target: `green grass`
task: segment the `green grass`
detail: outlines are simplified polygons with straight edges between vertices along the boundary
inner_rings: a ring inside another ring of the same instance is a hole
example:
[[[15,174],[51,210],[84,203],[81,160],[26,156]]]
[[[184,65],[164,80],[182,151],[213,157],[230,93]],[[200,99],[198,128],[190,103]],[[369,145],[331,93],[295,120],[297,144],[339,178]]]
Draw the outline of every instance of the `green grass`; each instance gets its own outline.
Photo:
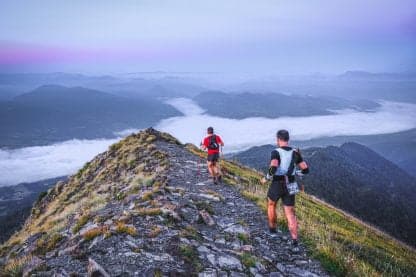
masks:
[[[250,242],[250,239],[248,234],[238,233],[237,238],[238,236],[238,238],[242,243],[247,244]]]
[[[52,234],[46,234],[39,238],[36,242],[36,248],[34,252],[39,255],[44,255],[48,252],[56,248],[57,244],[64,238],[60,233],[54,233]]]
[[[117,222],[116,228],[116,232],[120,234],[124,233],[132,236],[136,236],[138,234],[136,228],[133,226],[129,226],[122,222]]]
[[[32,258],[32,256],[28,255],[30,256],[24,256],[22,257],[9,260],[8,262],[3,269],[0,269],[0,276],[8,276],[12,277],[17,276],[15,277],[21,276],[23,275],[23,271],[25,266],[31,262]]]
[[[299,225],[301,240],[306,246],[311,256],[319,260],[324,268],[332,275],[337,276],[416,276],[416,251],[402,244],[385,234],[363,224],[359,221],[347,215],[327,204],[317,200],[308,194],[301,193],[297,195],[296,213]],[[225,175],[224,180],[230,185],[236,186],[245,197],[254,202],[266,213],[266,196],[268,185],[260,185],[261,175],[256,171],[229,161],[222,161],[221,165]],[[287,225],[279,204],[278,212],[280,229],[287,230]],[[203,158],[204,154],[195,147],[188,145],[187,149]]]
[[[96,237],[103,234],[103,228],[99,227],[97,227],[90,230],[89,230],[83,234],[83,238],[87,241],[91,241],[92,240]]]
[[[84,214],[86,215],[83,215],[79,218],[77,222],[72,229],[72,233],[76,233],[87,223],[90,218],[88,214]]]
[[[189,239],[193,239],[197,241],[201,241],[202,239],[201,235],[198,233],[197,229],[190,225],[187,225],[181,232],[181,236],[186,238]]]
[[[179,245],[179,252],[185,262],[189,264],[194,272],[198,272],[202,270],[203,267],[199,259],[199,256],[197,251],[193,246],[184,244],[180,244],[182,245]]]
[[[241,261],[244,266],[248,268],[253,267],[255,266],[256,262],[256,258],[250,254],[246,252],[244,252],[241,257]]]

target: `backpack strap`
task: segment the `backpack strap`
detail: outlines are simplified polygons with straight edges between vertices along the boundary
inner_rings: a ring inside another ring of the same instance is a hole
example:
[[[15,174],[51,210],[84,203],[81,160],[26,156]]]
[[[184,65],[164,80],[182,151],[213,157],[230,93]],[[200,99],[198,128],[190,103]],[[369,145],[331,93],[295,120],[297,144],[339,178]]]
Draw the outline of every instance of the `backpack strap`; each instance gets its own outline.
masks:
[[[295,166],[295,150],[292,150],[292,157],[289,168],[288,167],[288,171],[286,175],[289,176],[296,175],[294,174]]]
[[[289,176],[293,175],[295,167],[294,162],[294,151],[293,149],[289,150],[286,150],[280,147],[279,147],[275,149],[279,154],[280,158],[280,162],[277,172],[276,170],[277,175],[284,175]],[[282,165],[285,165],[285,169],[281,168]],[[288,155],[290,155],[290,161],[287,159],[289,159]]]

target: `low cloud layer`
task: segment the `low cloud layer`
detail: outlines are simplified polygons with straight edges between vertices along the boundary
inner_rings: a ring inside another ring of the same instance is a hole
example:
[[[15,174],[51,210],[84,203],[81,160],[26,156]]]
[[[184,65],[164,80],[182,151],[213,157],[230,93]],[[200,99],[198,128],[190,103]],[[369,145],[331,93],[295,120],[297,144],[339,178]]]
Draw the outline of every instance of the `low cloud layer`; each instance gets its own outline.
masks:
[[[208,126],[214,126],[217,132],[222,135],[226,143],[225,152],[233,152],[242,150],[253,146],[274,143],[275,132],[279,129],[289,129],[292,139],[301,140],[308,140],[314,138],[344,135],[367,135],[392,133],[416,128],[416,105],[407,103],[381,102],[381,107],[374,112],[361,112],[350,110],[345,110],[333,115],[302,117],[283,117],[275,119],[261,118],[247,118],[242,120],[222,118],[204,114],[201,108],[188,99],[176,99],[168,102],[186,115],[164,120],[155,128],[171,133],[183,142],[189,142],[199,145],[201,138],[205,135],[205,131]]]
[[[242,150],[253,146],[274,143],[275,132],[283,127],[289,130],[293,139],[302,140],[329,136],[348,135],[365,135],[391,133],[416,128],[416,105],[402,103],[382,102],[380,108],[375,112],[371,113],[351,111],[344,111],[334,115],[303,117],[290,117],[274,119],[258,118],[249,118],[241,120],[229,119],[206,115],[202,109],[189,99],[172,99],[169,103],[181,111],[185,116],[175,117],[161,121],[155,128],[171,133],[183,142],[190,142],[198,145],[205,134],[206,127],[212,125],[223,138],[226,145],[224,152],[232,152]],[[72,174],[95,156],[104,151],[113,143],[120,139],[77,140],[72,140],[47,146],[27,147],[14,150],[0,150],[0,186],[13,185],[23,182],[32,182],[53,177]],[[138,130],[129,129],[116,134],[119,136],[125,136]]]
[[[47,146],[26,147],[14,150],[0,150],[0,186],[13,185],[23,182],[32,182],[44,179],[71,174],[83,166],[84,163],[92,159],[93,157],[107,149],[109,145],[117,141],[115,138],[114,140],[72,140]]]

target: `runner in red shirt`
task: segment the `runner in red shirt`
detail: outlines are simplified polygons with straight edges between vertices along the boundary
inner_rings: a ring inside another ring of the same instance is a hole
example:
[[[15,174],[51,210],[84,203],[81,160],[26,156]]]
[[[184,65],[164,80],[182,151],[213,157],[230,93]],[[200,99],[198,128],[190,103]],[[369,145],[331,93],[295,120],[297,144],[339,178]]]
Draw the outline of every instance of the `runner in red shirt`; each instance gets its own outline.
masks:
[[[207,160],[208,170],[213,179],[215,185],[221,180],[221,172],[218,164],[220,153],[220,147],[225,146],[220,136],[214,133],[213,127],[208,127],[207,132],[208,136],[204,138],[203,142],[201,144],[202,149],[207,150],[208,154]]]

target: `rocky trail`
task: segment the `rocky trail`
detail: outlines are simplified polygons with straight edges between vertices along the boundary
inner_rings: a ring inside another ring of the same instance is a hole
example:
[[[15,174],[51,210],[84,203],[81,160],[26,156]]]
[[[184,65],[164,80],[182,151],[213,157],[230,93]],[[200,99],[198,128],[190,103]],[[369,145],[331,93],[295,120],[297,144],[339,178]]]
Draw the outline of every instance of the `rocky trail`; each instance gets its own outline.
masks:
[[[138,165],[143,170],[155,174],[152,180],[142,181],[147,185],[134,186],[132,181],[128,183],[119,182],[115,192],[114,183],[94,182],[102,174],[109,174],[103,168],[109,158],[109,153],[100,154],[87,171],[85,181],[95,185],[89,195],[105,195],[106,202],[88,212],[79,211],[67,217],[69,222],[57,233],[39,232],[28,237],[23,243],[12,246],[8,251],[8,256],[3,256],[3,262],[12,260],[11,255],[27,259],[22,270],[22,275],[31,276],[327,276],[318,262],[309,258],[300,239],[300,252],[292,253],[289,234],[284,231],[272,236],[268,232],[265,215],[258,206],[243,197],[235,186],[224,184],[215,185],[209,180],[204,160],[188,151],[185,146],[162,139],[156,139],[151,147],[137,148],[137,162],[146,161]],[[125,169],[116,168],[108,180],[131,180],[136,180],[129,164]],[[55,196],[51,191],[46,198],[61,198],[68,202],[69,197]],[[160,167],[162,162],[156,156],[165,159],[166,169]],[[35,219],[31,219],[25,226],[34,225]],[[95,201],[83,206],[90,207],[100,200]],[[54,191],[62,190],[58,184]],[[76,192],[70,191],[69,195],[73,196]],[[94,178],[87,174],[94,174]]]
[[[192,201],[202,208],[206,205],[210,211],[209,219],[199,224],[193,208],[193,214],[187,219],[196,228],[202,237],[202,241],[196,242],[185,241],[195,246],[204,269],[199,276],[237,276],[249,274],[257,276],[325,276],[318,262],[309,259],[302,245],[298,253],[292,253],[290,235],[284,231],[272,236],[268,232],[265,214],[254,204],[242,196],[235,187],[223,183],[216,185],[209,179],[204,160],[190,153],[186,149],[167,144],[160,145],[168,154],[171,164],[168,176],[168,184],[185,190],[182,201]],[[204,219],[199,208],[200,219]]]

